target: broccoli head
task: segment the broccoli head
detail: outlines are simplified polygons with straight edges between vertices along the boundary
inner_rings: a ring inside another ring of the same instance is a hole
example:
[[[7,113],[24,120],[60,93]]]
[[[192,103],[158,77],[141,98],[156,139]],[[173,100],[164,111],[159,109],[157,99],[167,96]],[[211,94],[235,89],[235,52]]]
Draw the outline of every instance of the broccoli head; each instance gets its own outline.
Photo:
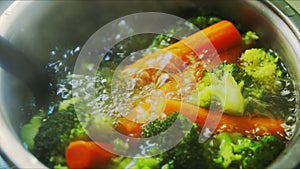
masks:
[[[246,105],[246,101],[243,95],[242,90],[244,85],[244,81],[242,80],[237,81],[235,78],[237,75],[240,79],[244,78],[243,74],[239,74],[239,67],[234,64],[222,64],[215,68],[205,72],[203,78],[198,82],[197,87],[198,97],[197,95],[195,100],[199,103],[197,104],[202,107],[209,108],[213,104],[218,107],[221,107],[222,111],[229,114],[238,115],[243,115]]]
[[[282,78],[283,72],[280,68],[279,64],[279,59],[274,53],[268,52],[263,49],[252,48],[247,50],[242,54],[241,58],[242,62],[241,63],[241,67],[259,84],[261,88],[268,92],[273,93],[275,93],[282,88],[280,84],[280,78]]]
[[[285,114],[289,113],[293,113],[294,110],[289,108],[295,106],[296,95],[292,91],[294,90],[292,81],[286,67],[275,53],[271,51],[266,51],[263,49],[252,48],[247,50],[242,54],[240,68],[241,66],[241,72],[246,72],[247,76],[250,77],[247,83],[245,81],[245,86],[243,90],[244,95],[248,101],[247,109],[250,111],[259,113],[268,111],[273,113],[277,115],[282,118]],[[287,106],[280,106],[285,105]]]
[[[160,169],[159,160],[155,158],[152,158],[139,157],[131,158],[121,157],[117,157],[113,159],[112,160],[112,164],[111,164],[106,168],[113,169],[123,169],[127,168],[134,169]]]
[[[184,137],[176,146],[160,155],[162,167],[163,166],[167,168],[178,169],[193,169],[198,168],[204,165],[203,157],[203,153],[204,149],[203,145],[199,143],[199,137],[200,133],[199,130],[199,126],[195,123],[193,123],[193,126],[190,131],[186,132],[185,133]]]
[[[255,41],[259,39],[259,37],[255,32],[249,31],[244,34],[242,39],[244,44],[247,45],[251,45],[255,43]]]
[[[283,117],[287,112],[293,112],[288,107],[294,107],[296,97],[293,91],[293,84],[287,71],[283,64],[279,61],[277,62],[278,58],[268,59],[273,61],[270,61],[265,68],[260,68],[267,63],[258,64],[257,62],[256,67],[243,61],[242,60],[241,65],[237,64],[228,64],[224,63],[212,69],[205,71],[202,78],[197,84],[197,89],[194,94],[194,103],[205,108],[215,108],[222,110],[226,113],[237,115],[241,115],[247,113],[262,113],[271,112],[280,115],[279,117]],[[249,70],[258,70],[262,71],[264,70],[272,72],[273,79],[265,80],[271,77],[264,77],[264,73],[255,75]],[[268,66],[272,63],[274,65],[270,67],[275,67],[277,68],[268,70]],[[272,53],[268,52],[268,57],[273,57]],[[265,52],[262,49],[254,49],[261,52]],[[290,106],[279,106],[284,104]],[[260,61],[264,63],[268,61]]]
[[[169,116],[164,119],[160,120],[161,119],[157,119],[153,121],[151,121],[146,125],[143,127],[142,132],[142,136],[147,138],[150,137],[155,136],[166,130],[171,127],[176,120],[179,115],[182,119],[183,118],[181,114],[180,116],[178,112],[174,112],[176,113],[173,113]]]
[[[285,145],[281,140],[274,136],[263,136],[259,138],[249,138],[240,133],[229,133],[225,132],[214,135],[203,143],[199,143],[200,127],[194,122],[190,130],[183,132],[184,136],[180,142],[176,146],[165,152],[151,158],[159,161],[160,168],[177,169],[192,169],[196,168],[213,169],[241,168],[246,169],[262,169],[269,165],[281,152],[284,149]],[[189,120],[182,115],[177,113],[173,113],[169,116],[162,120],[159,119],[152,121],[150,126],[144,126],[143,129],[144,134],[150,137],[164,131],[175,121],[177,116],[180,120],[182,125],[192,124]]]
[[[221,21],[221,18],[212,16],[211,17],[205,16],[196,16],[198,17],[194,17],[187,20],[192,23],[200,29],[203,29],[220,21]]]
[[[280,153],[284,148],[285,146],[283,142],[274,136],[265,136],[258,140],[253,139],[244,137],[241,133],[221,133],[220,134],[206,142],[205,145],[206,149],[204,149],[206,154],[204,157],[207,164],[207,168],[212,168],[216,169],[218,168],[222,169],[227,168],[260,169],[267,167]]]
[[[88,136],[84,128],[82,127],[80,122],[74,109],[74,105],[72,101],[68,100],[69,101],[62,102],[57,110],[50,114],[45,118],[43,120],[41,125],[38,130],[38,132],[34,138],[34,144],[32,149],[32,153],[37,156],[40,161],[46,165],[52,168],[58,165],[62,166],[66,165],[64,156],[66,148],[71,141],[76,140],[89,140]]]
[[[190,168],[192,169],[197,168],[202,165],[202,149],[203,151],[202,145],[198,142],[199,134],[200,134],[199,130],[199,126],[195,123],[193,124],[184,116],[176,112],[162,120],[158,119],[148,123],[147,125],[143,127],[142,132],[144,137],[151,137],[156,135],[164,131],[170,127],[174,123],[177,118],[180,120],[180,124],[183,129],[185,125],[190,125],[193,127],[187,131],[181,131],[184,136],[182,140],[174,147],[167,151],[161,154],[156,157],[163,169],[164,168],[170,168],[177,169]],[[170,140],[163,140],[167,142]]]
[[[40,112],[33,116],[30,121],[26,124],[22,126],[20,134],[21,134],[21,138],[23,141],[25,146],[30,150],[32,150],[34,146],[34,139],[38,132],[41,125],[42,125],[42,121],[45,117],[45,113],[42,111],[40,111]]]

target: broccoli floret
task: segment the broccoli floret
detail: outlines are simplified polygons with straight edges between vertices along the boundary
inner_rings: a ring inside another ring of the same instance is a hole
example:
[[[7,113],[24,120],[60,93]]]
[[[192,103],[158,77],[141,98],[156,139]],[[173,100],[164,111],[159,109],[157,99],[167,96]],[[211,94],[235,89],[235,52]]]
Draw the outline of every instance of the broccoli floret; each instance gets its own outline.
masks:
[[[255,41],[259,39],[259,37],[255,32],[249,31],[244,35],[243,34],[243,39],[242,37],[243,42],[245,45],[249,45],[254,44]]]
[[[215,106],[221,107],[222,111],[229,114],[238,115],[243,115],[246,105],[246,101],[242,93],[242,91],[244,84],[243,80],[238,81],[234,79],[236,75],[237,77],[239,67],[234,64],[221,64],[221,65],[209,71],[205,72],[203,78],[198,82],[197,87],[198,96],[195,97],[199,99],[195,99],[199,106],[207,108],[211,107],[212,102]],[[239,77],[243,75],[238,75]]]
[[[234,64],[228,64],[224,63],[215,68],[204,72],[202,79],[197,84],[197,89],[194,94],[194,103],[201,107],[208,108],[222,109],[226,113],[230,113],[229,108],[223,107],[226,105],[226,101],[231,102],[238,108],[238,105],[245,108],[235,112],[235,115],[241,115],[247,113],[264,113],[268,111],[274,114],[283,114],[287,112],[291,112],[288,107],[294,107],[296,98],[294,93],[292,93],[293,87],[291,80],[285,67],[280,63],[276,63],[276,71],[281,72],[273,80],[265,81],[266,80],[261,81],[250,73],[247,72],[247,64],[244,61],[242,65]],[[223,89],[228,91],[227,93],[229,97],[229,100],[220,89]],[[234,93],[231,89],[232,86],[237,88],[233,88],[238,92]],[[254,69],[254,65],[249,65],[250,69]],[[288,106],[279,106],[283,104]],[[225,86],[225,84],[232,84],[230,85]],[[230,98],[235,99],[233,102]],[[227,104],[228,107],[233,105]],[[262,65],[258,64],[259,68]],[[266,70],[264,68],[260,70]],[[235,84],[233,81],[234,78]],[[243,99],[241,96],[242,93]]]
[[[262,49],[253,48],[245,51],[241,57],[241,72],[245,72],[252,80],[245,82],[244,92],[243,92],[248,101],[247,110],[254,112],[264,112],[269,111],[282,117],[289,112],[289,113],[293,113],[293,109],[288,109],[295,106],[296,95],[292,92],[293,90],[293,84],[285,66],[279,59],[279,58],[274,52],[270,51],[266,51]],[[281,105],[287,105],[285,106],[279,106]]]
[[[206,16],[196,16],[198,17],[194,17],[187,20],[196,26],[200,29],[203,29],[218,22],[222,20],[222,19],[218,17],[214,17],[212,16],[210,17]]]
[[[243,83],[238,84],[230,73],[231,72],[225,72],[223,78],[219,80],[213,73],[211,77],[210,75],[213,93],[212,91],[212,97],[217,99],[221,104],[223,112],[225,112],[229,114],[239,115],[243,115],[245,108],[245,101],[242,92]]]
[[[66,166],[59,164],[57,165],[56,165],[52,168],[55,169],[69,169],[69,167],[65,165]]]
[[[248,138],[240,133],[228,133],[226,132],[215,135],[203,143],[199,143],[199,126],[195,123],[193,123],[192,128],[188,131],[181,131],[185,134],[183,138],[175,147],[152,158],[154,158],[158,161],[161,168],[176,169],[192,169],[196,168],[215,169],[240,168],[247,169],[260,169],[264,168],[277,158],[276,157],[281,153],[285,146],[285,144],[275,136],[263,136],[259,138]],[[152,121],[151,127],[146,125],[143,128],[145,134],[150,137],[158,134],[166,130],[171,124],[170,122],[174,122],[177,116],[180,120],[183,126],[192,123],[189,120],[182,115],[177,113],[172,113],[169,120],[169,116],[163,120],[156,120]]]
[[[142,132],[144,137],[151,137],[156,135],[164,131],[172,125],[178,117],[182,128],[187,125],[191,125],[193,127],[188,131],[181,131],[184,136],[182,140],[174,147],[167,151],[157,156],[159,162],[162,168],[179,169],[190,168],[192,169],[197,168],[203,164],[202,155],[203,146],[198,142],[199,134],[200,134],[199,130],[199,126],[195,123],[193,124],[184,116],[178,113],[172,113],[171,115],[162,120],[157,119],[144,126]],[[167,142],[170,140],[163,140]]]
[[[230,168],[256,169],[260,169],[264,168],[272,162],[278,156],[285,146],[283,142],[274,136],[265,136],[258,140],[252,140],[254,139],[244,137],[241,133],[221,133],[205,143],[206,148],[204,153],[206,154],[204,157],[206,161],[207,168],[221,169]]]
[[[160,169],[159,160],[155,158],[147,158],[141,157],[129,158],[121,157],[117,157],[113,159],[112,160],[112,164],[107,167],[107,168],[112,169],[123,169],[127,168],[134,169]]]
[[[89,139],[84,128],[81,125],[76,113],[74,109],[74,105],[72,101],[65,101],[59,106],[58,111],[56,111],[46,117],[40,127],[37,134],[34,138],[34,145],[32,151],[34,155],[38,157],[40,161],[49,167],[52,168],[59,165],[64,166],[66,165],[64,156],[66,148],[71,141],[76,140],[87,140]]]
[[[282,87],[280,84],[280,79],[282,78],[283,72],[280,68],[278,62],[279,64],[279,58],[274,54],[270,52],[267,52],[263,49],[252,48],[252,49],[247,50],[242,54],[241,59],[242,61],[241,66],[252,78],[253,76],[254,81],[258,83],[262,89],[263,89],[267,92],[274,93],[278,92]]]
[[[202,144],[199,143],[199,137],[200,133],[199,130],[199,126],[195,123],[193,123],[193,126],[190,131],[186,132],[183,139],[174,147],[171,149],[161,154],[160,158],[162,159],[161,162],[162,166],[172,169],[193,169],[198,168],[204,165],[203,156],[203,152],[204,148]]]
[[[151,121],[146,125],[143,127],[142,132],[142,136],[147,138],[150,137],[155,136],[166,130],[171,127],[171,125],[175,122],[178,117],[179,113],[177,112],[173,113],[171,115],[164,119],[163,120],[157,119],[153,121]],[[181,115],[180,116],[182,119]]]
[[[24,143],[25,146],[30,150],[32,150],[34,146],[34,139],[38,132],[41,125],[42,125],[42,121],[45,117],[45,113],[43,113],[42,111],[32,117],[30,121],[26,124],[22,126],[20,134],[21,134],[21,138]]]
[[[65,151],[70,142],[77,140],[90,140],[89,134],[95,135],[97,127],[102,127],[99,118],[96,118],[96,115],[92,115],[95,110],[95,104],[87,105],[86,102],[95,102],[95,97],[86,97],[91,90],[90,83],[94,84],[97,90],[96,92],[102,94],[103,97],[109,95],[110,91],[110,86],[112,79],[114,69],[117,65],[111,61],[103,61],[97,73],[97,78],[93,79],[94,77],[73,74],[69,75],[66,74],[64,78],[59,81],[61,82],[55,82],[57,90],[53,107],[55,109],[50,113],[48,115],[45,109],[44,112],[45,116],[39,128],[29,132],[36,132],[36,135],[31,136],[32,141],[30,151],[44,164],[50,168],[62,168],[66,166],[65,155]],[[77,93],[79,97],[72,97],[71,91],[74,84],[81,86],[89,86]],[[105,104],[109,103],[110,99],[102,99]],[[91,65],[83,65],[86,69],[90,69]],[[27,143],[26,138],[24,138],[25,145]],[[76,112],[75,109],[75,103],[76,105]],[[31,130],[32,128],[27,129]]]

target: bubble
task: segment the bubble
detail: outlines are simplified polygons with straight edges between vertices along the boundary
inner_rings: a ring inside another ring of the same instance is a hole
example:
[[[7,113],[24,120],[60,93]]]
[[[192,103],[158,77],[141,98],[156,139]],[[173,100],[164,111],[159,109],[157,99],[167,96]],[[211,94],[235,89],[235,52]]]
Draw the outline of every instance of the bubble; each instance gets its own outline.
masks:
[[[296,123],[297,119],[297,117],[293,114],[289,115],[285,118],[287,119],[285,120],[287,125],[292,125]]]

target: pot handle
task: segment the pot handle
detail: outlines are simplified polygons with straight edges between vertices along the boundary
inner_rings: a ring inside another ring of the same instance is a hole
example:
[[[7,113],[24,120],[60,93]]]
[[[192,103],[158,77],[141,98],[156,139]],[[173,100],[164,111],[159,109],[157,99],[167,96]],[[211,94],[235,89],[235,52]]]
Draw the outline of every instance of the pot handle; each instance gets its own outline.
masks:
[[[265,1],[270,8],[278,15],[293,29],[294,29],[295,34],[297,35],[299,40],[300,40],[300,14],[285,0],[269,0]]]

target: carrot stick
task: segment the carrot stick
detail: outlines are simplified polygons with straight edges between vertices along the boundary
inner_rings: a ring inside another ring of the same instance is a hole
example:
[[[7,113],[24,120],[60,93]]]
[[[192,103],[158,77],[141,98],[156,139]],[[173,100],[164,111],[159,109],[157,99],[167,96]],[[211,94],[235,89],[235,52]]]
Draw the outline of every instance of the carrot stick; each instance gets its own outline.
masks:
[[[215,121],[218,125],[214,133],[223,132],[237,132],[246,134],[257,135],[274,135],[280,138],[285,137],[284,130],[280,125],[284,122],[280,119],[257,117],[241,116],[234,116],[228,115],[223,113],[219,122]],[[195,121],[199,126],[203,127],[208,117],[208,113],[212,113],[210,117],[212,117],[210,120],[214,121],[220,115],[219,112],[214,112],[191,104],[173,100],[167,100],[165,106],[164,113],[168,116],[173,112],[179,112],[184,115],[192,121]],[[120,130],[125,134],[133,134],[133,133],[137,136],[141,136],[142,126],[144,124],[135,122],[133,121],[128,120],[124,121],[121,121],[119,125],[128,130]],[[210,126],[209,123],[206,127],[210,128],[214,128],[214,126]],[[196,117],[196,119],[192,118]]]
[[[225,51],[237,45],[241,42],[241,36],[239,32],[233,24],[227,20],[223,20],[191,35],[186,38],[156,52],[146,56],[138,60],[134,63],[130,65],[125,68],[124,72],[130,75],[134,75],[138,71],[149,68],[154,67],[168,72],[172,72],[176,73],[178,70],[182,70],[186,67],[186,63],[190,63],[194,60],[199,60],[199,56],[205,54],[208,50],[208,54],[216,53],[220,53]],[[225,58],[220,58],[222,62]]]
[[[66,150],[66,154],[65,154],[68,167],[72,169],[95,168],[102,168],[106,165],[112,160],[110,159],[114,157],[117,156],[103,149],[96,143],[92,141],[83,141],[79,140],[81,141],[75,141],[70,143]]]
[[[263,118],[261,117],[253,118],[246,116],[241,117],[228,115],[223,113],[217,127],[215,132],[237,132],[246,134],[263,135],[275,135],[279,137],[284,137],[284,130],[280,125],[284,122],[280,119],[268,118]],[[192,113],[197,113],[197,117],[195,121],[198,125],[202,127],[207,119],[208,113],[212,113],[212,120],[214,120],[213,116],[217,116],[217,112],[212,112],[208,110],[194,105],[173,100],[167,100],[164,113],[169,116],[173,112],[179,112],[184,115],[188,118],[192,118],[194,114]],[[214,126],[208,126],[209,128]]]

